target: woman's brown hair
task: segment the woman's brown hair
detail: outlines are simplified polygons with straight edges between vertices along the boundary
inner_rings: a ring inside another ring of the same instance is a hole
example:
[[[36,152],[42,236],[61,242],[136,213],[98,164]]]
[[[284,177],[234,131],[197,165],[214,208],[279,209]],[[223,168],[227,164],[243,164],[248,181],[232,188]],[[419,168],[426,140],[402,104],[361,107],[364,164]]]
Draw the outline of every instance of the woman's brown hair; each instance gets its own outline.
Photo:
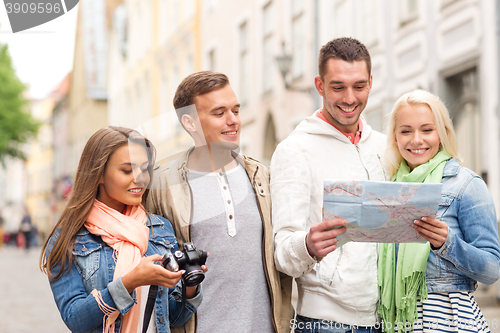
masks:
[[[109,126],[99,130],[90,137],[82,153],[70,196],[61,216],[51,232],[42,249],[40,263],[41,270],[47,274],[51,280],[56,280],[71,269],[73,262],[72,252],[78,231],[82,228],[92,208],[99,189],[99,183],[104,174],[107,163],[113,153],[119,148],[130,143],[143,145],[147,152],[149,163],[148,170],[151,180],[155,158],[155,149],[151,142],[136,131],[128,128]],[[145,191],[142,200],[144,206],[149,192],[149,186]],[[52,271],[58,264],[62,265],[54,277]],[[52,237],[58,228],[61,232],[55,241]],[[54,242],[50,253],[47,253],[47,248],[50,242]]]

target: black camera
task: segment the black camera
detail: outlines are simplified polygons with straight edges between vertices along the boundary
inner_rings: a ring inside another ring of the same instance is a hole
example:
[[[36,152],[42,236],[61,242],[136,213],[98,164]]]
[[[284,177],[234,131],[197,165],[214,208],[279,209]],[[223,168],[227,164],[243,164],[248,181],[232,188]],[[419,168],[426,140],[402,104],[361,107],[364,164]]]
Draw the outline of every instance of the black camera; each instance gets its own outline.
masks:
[[[195,286],[202,282],[205,276],[201,266],[205,264],[207,257],[207,252],[197,250],[193,244],[189,242],[183,243],[183,251],[178,250],[174,253],[168,252],[164,256],[161,263],[163,267],[171,271],[186,270],[182,277],[183,281],[186,286]]]

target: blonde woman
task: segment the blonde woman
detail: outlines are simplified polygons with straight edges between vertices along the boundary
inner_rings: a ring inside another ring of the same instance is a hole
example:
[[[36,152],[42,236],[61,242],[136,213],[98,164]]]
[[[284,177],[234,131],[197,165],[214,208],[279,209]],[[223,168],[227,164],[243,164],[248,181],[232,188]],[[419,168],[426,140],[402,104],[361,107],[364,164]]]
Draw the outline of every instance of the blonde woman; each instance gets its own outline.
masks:
[[[476,332],[489,332],[489,328],[472,294],[477,286],[477,281],[492,285],[500,276],[500,250],[495,209],[491,196],[484,181],[472,171],[460,166],[454,129],[447,109],[437,96],[422,90],[416,90],[399,97],[390,115],[387,133],[388,137],[387,162],[393,181],[406,182],[442,183],[441,199],[436,218],[426,217],[415,221],[414,227],[428,242],[424,244],[415,243],[399,244],[382,244],[379,256],[379,278],[380,296],[379,311],[384,322],[384,332],[407,331]]]

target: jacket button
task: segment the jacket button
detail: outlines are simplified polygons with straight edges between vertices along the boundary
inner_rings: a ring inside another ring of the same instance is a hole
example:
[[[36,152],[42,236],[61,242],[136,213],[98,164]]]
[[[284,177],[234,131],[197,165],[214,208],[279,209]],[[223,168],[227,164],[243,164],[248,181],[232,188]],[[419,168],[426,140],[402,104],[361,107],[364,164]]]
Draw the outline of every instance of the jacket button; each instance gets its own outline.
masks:
[[[171,243],[167,240],[166,239],[165,244],[169,245]]]
[[[163,289],[160,289],[158,293],[160,297],[161,295],[162,297],[163,291]]]
[[[259,181],[258,186],[261,186],[261,183]]]
[[[179,295],[175,295],[174,298],[175,300],[179,300],[180,298],[180,296]]]
[[[86,252],[88,250],[85,246],[85,244],[82,249],[82,252]]]
[[[263,189],[262,189],[260,189],[260,193],[262,193],[263,195],[264,191]]]
[[[163,317],[160,317],[159,320],[160,323],[163,323]]]

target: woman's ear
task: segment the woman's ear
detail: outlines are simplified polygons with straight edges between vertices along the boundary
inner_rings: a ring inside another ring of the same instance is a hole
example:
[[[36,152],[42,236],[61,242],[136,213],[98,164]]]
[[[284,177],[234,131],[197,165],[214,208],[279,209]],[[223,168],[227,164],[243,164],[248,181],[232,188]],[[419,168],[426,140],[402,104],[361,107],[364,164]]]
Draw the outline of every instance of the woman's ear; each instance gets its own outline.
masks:
[[[195,132],[197,131],[196,126],[194,120],[190,115],[185,114],[181,117],[181,121],[185,129],[190,132]]]

